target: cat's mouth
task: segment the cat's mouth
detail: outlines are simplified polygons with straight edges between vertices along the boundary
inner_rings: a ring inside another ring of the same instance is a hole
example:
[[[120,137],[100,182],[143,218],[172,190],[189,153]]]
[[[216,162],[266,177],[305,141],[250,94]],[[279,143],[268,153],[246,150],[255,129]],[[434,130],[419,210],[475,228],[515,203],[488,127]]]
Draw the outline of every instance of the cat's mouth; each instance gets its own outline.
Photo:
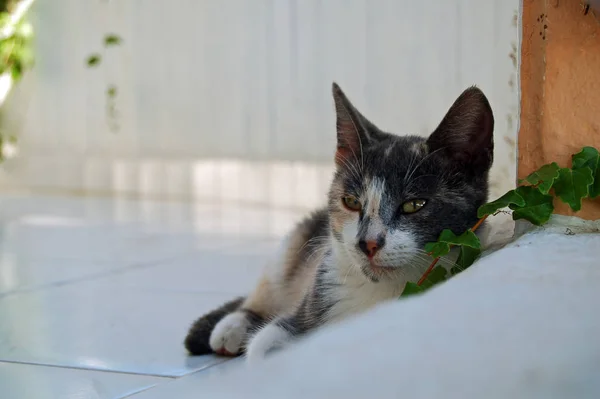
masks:
[[[368,277],[373,278],[379,279],[381,277],[393,277],[399,269],[393,266],[386,266],[377,264],[371,260],[363,267],[363,271]]]

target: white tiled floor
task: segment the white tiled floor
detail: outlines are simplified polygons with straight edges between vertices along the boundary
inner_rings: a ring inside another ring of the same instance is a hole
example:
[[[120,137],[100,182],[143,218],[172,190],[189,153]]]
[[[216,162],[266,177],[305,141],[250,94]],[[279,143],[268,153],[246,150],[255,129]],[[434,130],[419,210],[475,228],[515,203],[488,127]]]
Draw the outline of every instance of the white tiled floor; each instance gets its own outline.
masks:
[[[148,202],[120,199],[2,195],[0,199],[0,385],[3,398],[17,399],[72,398],[125,398],[146,390],[160,389],[161,396],[169,397],[169,382],[193,373],[196,379],[206,373],[207,378],[237,364],[217,357],[188,357],[181,343],[188,327],[196,317],[225,301],[250,289],[281,235],[302,216],[302,212],[226,207],[214,205],[167,202]]]

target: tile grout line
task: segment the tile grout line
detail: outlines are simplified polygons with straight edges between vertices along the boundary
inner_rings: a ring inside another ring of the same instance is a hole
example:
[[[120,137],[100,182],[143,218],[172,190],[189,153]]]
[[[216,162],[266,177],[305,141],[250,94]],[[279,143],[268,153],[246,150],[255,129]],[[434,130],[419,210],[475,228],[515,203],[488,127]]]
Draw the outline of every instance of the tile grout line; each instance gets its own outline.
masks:
[[[157,387],[160,383],[156,384],[154,384],[148,387],[142,388],[134,392],[132,392],[128,393],[123,396],[120,396],[114,399],[124,399],[131,398],[136,395],[146,392],[152,389]]]
[[[51,364],[39,362],[30,362],[14,360],[0,360],[0,364],[10,364],[25,365],[47,367],[72,370],[91,371],[106,373],[140,376],[154,377],[166,379],[171,380],[175,380],[182,377],[186,375],[176,376],[163,375],[154,373],[139,373],[127,371],[117,370],[102,369],[90,367],[79,367],[63,365]],[[192,371],[189,375],[198,371],[204,370],[205,368],[201,368],[203,369]]]
[[[181,379],[191,376],[191,375],[200,373],[208,369],[219,366],[232,360],[230,359],[225,359],[217,363],[206,366],[187,374],[177,377],[171,378],[170,381],[166,382],[165,383],[169,384]],[[123,399],[132,398],[137,395],[145,392],[155,388],[159,385],[164,383],[159,381],[159,383],[153,385],[146,388],[140,389],[139,391],[133,392],[126,394],[115,399]]]
[[[167,383],[173,383],[178,380],[189,377],[196,374],[200,373],[208,369],[214,368],[224,364],[230,361],[234,360],[227,358],[217,363],[208,365],[199,369],[184,375],[172,378]],[[122,399],[133,398],[134,396],[152,389],[156,388],[161,383],[155,384],[149,387],[139,390],[140,391],[130,393],[116,399]]]
[[[86,282],[101,279],[115,275],[119,275],[142,269],[151,268],[164,265],[166,263],[176,260],[181,257],[188,256],[194,252],[187,252],[164,259],[134,264],[130,265],[120,269],[113,269],[108,271],[95,273],[89,275],[71,279],[33,286],[33,287],[17,289],[0,293],[0,300],[7,297],[20,294],[46,290],[70,285],[82,282]]]
[[[6,360],[0,359],[0,364],[5,364],[28,365],[33,366],[48,367],[71,370],[92,371],[107,373],[140,376],[154,377],[166,379],[173,381],[194,374],[196,374],[231,361],[232,359],[226,358],[217,362],[205,365],[195,370],[192,370],[188,373],[180,375],[168,375],[153,373],[140,373],[128,371],[104,369],[89,367],[80,367],[65,365],[54,364],[39,362],[33,362],[14,360]]]

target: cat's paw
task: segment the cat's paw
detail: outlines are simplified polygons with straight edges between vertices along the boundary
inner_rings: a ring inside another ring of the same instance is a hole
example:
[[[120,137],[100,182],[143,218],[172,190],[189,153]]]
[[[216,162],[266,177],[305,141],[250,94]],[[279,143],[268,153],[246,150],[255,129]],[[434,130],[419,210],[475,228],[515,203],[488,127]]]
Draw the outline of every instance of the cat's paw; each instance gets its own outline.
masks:
[[[235,312],[228,315],[218,322],[210,336],[209,344],[213,351],[219,355],[234,356],[240,353],[250,326],[251,322],[244,312]]]
[[[263,359],[267,353],[273,349],[282,348],[291,338],[289,332],[282,327],[274,323],[270,323],[251,338],[246,353],[246,358],[249,363],[254,363]]]

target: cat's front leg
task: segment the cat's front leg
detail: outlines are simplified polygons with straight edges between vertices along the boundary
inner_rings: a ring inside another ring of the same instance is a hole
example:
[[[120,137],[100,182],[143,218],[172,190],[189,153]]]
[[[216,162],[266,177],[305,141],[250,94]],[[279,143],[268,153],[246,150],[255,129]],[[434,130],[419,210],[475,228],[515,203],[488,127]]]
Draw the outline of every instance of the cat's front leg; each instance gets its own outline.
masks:
[[[292,332],[286,329],[284,325],[275,320],[258,331],[250,340],[246,350],[246,357],[248,362],[253,363],[262,360],[269,351],[285,346],[293,337]]]
[[[292,315],[282,316],[273,320],[251,337],[247,346],[246,353],[247,359],[250,363],[261,360],[269,351],[286,346],[289,342],[298,337],[317,328],[324,323],[326,319],[326,310],[330,307],[327,301],[324,300],[322,295],[325,291],[313,290],[306,294],[302,302]]]
[[[268,352],[274,349],[283,348],[295,338],[307,332],[312,326],[308,323],[301,323],[299,318],[295,315],[290,317],[282,317],[274,320],[261,329],[254,335],[250,339],[246,352],[247,362],[252,363],[262,360]]]

